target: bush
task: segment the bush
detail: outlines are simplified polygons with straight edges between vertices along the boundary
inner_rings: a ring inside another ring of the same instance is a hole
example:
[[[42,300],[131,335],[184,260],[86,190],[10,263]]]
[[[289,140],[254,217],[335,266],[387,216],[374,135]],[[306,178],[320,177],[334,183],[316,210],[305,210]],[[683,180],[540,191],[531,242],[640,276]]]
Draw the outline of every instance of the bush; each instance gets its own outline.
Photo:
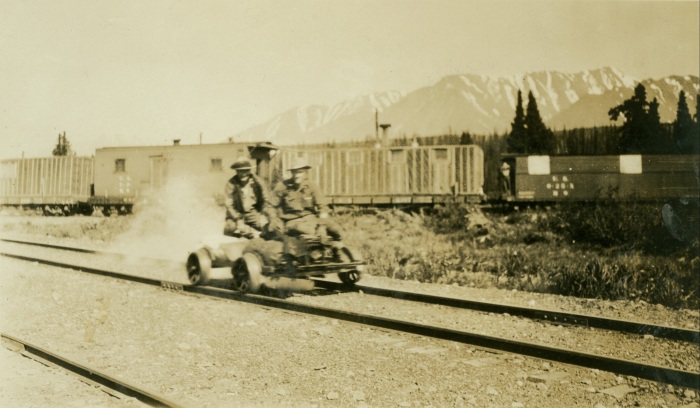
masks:
[[[448,202],[444,204],[435,206],[433,210],[426,219],[426,226],[437,232],[450,233],[466,231],[468,226],[468,219],[467,217],[470,212],[470,207],[463,203]]]
[[[596,258],[578,263],[560,266],[551,278],[552,287],[555,292],[563,295],[614,300],[621,299],[642,300],[652,303],[658,303],[674,307],[698,307],[698,296],[700,292],[700,283],[695,272],[682,269],[676,265],[667,263],[660,259],[650,261],[639,258],[623,257],[617,261],[609,262],[602,258]]]
[[[663,205],[659,203],[648,203],[636,201],[623,202],[599,201],[600,202],[562,205],[554,209],[554,216],[548,217],[541,227],[563,235],[571,242],[584,243],[605,248],[615,247],[622,250],[640,250],[650,254],[664,254],[689,248],[697,253],[699,237],[698,221],[691,210],[680,216],[684,218],[683,240],[679,241],[672,236],[662,214]]]
[[[498,286],[513,289],[556,293],[589,298],[618,299],[638,299],[670,306],[697,306],[700,292],[700,253],[697,202],[674,203],[670,212],[668,203],[626,202],[601,201],[593,203],[568,203],[545,209],[531,208],[503,215],[495,221],[487,237],[478,238],[469,228],[469,219],[476,209],[452,203],[438,207],[426,219],[426,225],[431,226],[434,232],[452,242],[455,251],[465,250],[471,253],[471,258],[431,252],[429,257],[420,262],[424,266],[419,276],[427,281],[440,281],[448,277],[460,283],[468,278],[463,277],[477,270],[493,274]],[[669,211],[676,219],[670,226],[676,226],[675,230],[669,227]]]

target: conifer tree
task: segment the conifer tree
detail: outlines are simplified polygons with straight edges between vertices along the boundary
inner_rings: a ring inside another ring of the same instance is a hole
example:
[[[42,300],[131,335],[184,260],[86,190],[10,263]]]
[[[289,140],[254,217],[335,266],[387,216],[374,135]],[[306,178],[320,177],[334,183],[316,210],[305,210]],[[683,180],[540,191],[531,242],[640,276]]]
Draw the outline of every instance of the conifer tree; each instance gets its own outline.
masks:
[[[526,138],[525,117],[522,100],[522,94],[520,90],[518,90],[516,107],[514,119],[512,123],[512,129],[506,140],[507,148],[508,152],[515,153],[528,153]]]
[[[642,143],[642,152],[649,153],[660,153],[665,152],[668,148],[667,138],[662,136],[664,133],[662,129],[659,112],[659,103],[656,97],[649,103],[649,107],[647,113],[647,132],[645,135],[645,139]]]
[[[683,153],[688,152],[692,139],[693,119],[690,114],[686,99],[685,92],[681,89],[679,96],[676,119],[673,124],[673,136],[674,144],[677,150],[678,151]]]
[[[527,150],[529,153],[544,154],[554,154],[556,147],[556,141],[553,132],[544,125],[538,109],[536,101],[531,90],[528,95],[528,103],[526,111],[525,120],[526,136]]]
[[[462,145],[466,145],[473,144],[474,142],[472,136],[469,132],[463,132],[460,138],[460,144]]]
[[[58,143],[54,148],[52,152],[52,156],[66,156],[72,153],[71,149],[70,144],[65,135],[65,132],[62,134],[59,133],[58,138]]]
[[[699,119],[700,101],[700,95],[696,95],[696,103],[695,110],[694,119],[692,123],[690,134],[689,153],[697,154],[700,153],[700,123]]]
[[[622,115],[625,121],[620,130],[620,139],[618,149],[618,153],[645,153],[652,152],[659,147],[658,141],[660,133],[660,121],[658,111],[658,103],[655,98],[651,103],[646,101],[646,91],[644,86],[640,83],[634,88],[634,94],[631,98],[626,100],[621,104],[610,109],[608,113],[612,120],[616,120]]]

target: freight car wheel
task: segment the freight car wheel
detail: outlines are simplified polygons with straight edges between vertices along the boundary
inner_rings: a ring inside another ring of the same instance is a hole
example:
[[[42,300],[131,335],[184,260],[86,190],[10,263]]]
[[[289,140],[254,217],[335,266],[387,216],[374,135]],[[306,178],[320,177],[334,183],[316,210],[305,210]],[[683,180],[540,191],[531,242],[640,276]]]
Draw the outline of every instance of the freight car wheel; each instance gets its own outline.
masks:
[[[256,254],[250,253],[246,253],[234,263],[232,268],[233,282],[233,288],[242,292],[257,293],[260,289],[262,285],[262,261]]]
[[[206,284],[210,281],[211,267],[211,259],[207,251],[203,249],[200,249],[190,254],[187,260],[187,271],[189,280],[192,285],[201,285]]]
[[[340,250],[338,254],[341,262],[358,262],[363,260],[362,256],[356,251],[350,248],[345,247]],[[361,272],[354,268],[346,272],[342,272],[338,273],[339,279],[344,283],[350,285],[354,284],[361,279]]]

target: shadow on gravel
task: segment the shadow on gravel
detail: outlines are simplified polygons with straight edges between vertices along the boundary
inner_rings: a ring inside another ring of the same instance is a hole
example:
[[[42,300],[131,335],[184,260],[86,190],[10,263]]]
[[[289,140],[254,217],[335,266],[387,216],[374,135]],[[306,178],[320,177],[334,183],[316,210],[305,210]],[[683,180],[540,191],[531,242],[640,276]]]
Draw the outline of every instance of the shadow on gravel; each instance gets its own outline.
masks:
[[[344,291],[330,290],[320,288],[316,288],[312,290],[302,291],[297,291],[278,289],[272,289],[263,287],[258,294],[260,295],[273,297],[282,299],[286,299],[298,294],[308,296],[327,296],[336,295]],[[233,284],[233,280],[230,278],[221,279],[211,278],[207,285],[208,286],[221,289],[232,290]]]

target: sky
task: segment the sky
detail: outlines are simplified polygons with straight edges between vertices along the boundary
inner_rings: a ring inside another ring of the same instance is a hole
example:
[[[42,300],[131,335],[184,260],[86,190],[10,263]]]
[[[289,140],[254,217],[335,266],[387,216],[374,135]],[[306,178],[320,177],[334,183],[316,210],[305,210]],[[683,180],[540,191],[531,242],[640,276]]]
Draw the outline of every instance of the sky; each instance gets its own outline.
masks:
[[[658,78],[670,75],[700,75],[699,1],[691,1],[483,0],[220,0],[123,0],[0,0],[0,135],[3,147],[0,158],[50,156],[59,133],[64,131],[77,155],[91,155],[98,147],[169,144],[180,138],[184,144],[223,142],[226,138],[298,105],[331,104],[360,95],[391,90],[408,92],[433,84],[446,75],[464,73],[503,76],[546,70],[574,73],[610,65],[638,79]]]

